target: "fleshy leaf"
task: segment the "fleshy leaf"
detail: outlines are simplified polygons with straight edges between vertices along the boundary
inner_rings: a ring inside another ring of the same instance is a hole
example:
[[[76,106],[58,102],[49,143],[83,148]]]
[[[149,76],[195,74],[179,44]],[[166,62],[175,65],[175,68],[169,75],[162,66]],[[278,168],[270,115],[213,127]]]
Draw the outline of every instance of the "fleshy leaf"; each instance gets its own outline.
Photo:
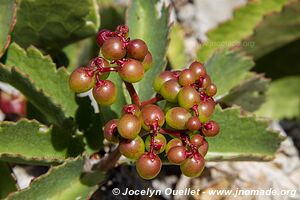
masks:
[[[209,151],[206,160],[215,160],[219,161],[224,160],[269,160],[273,158],[276,151],[279,147],[282,137],[276,132],[268,130],[268,125],[267,121],[259,120],[253,116],[241,115],[241,110],[237,107],[222,110],[218,106],[213,116],[213,120],[217,121],[221,129],[220,133],[216,137],[208,138],[209,147]]]
[[[52,127],[48,128],[38,123],[37,121],[22,120],[18,122],[0,122],[0,159],[2,160],[19,163],[42,164],[46,164],[62,162],[66,157],[70,156],[70,154],[76,155],[73,148],[71,149],[72,142],[75,140],[70,137],[72,136],[68,137],[61,133],[57,127]]]
[[[145,41],[148,46],[149,50],[152,54],[153,58],[153,62],[152,66],[145,74],[144,78],[138,84],[134,84],[137,91],[142,101],[153,97],[155,93],[152,87],[152,83],[155,76],[164,70],[166,66],[166,53],[168,44],[169,22],[169,8],[163,4],[162,7],[157,6],[158,4],[158,0],[138,0],[132,1],[127,13],[127,17],[126,21],[129,28],[130,33],[129,34],[131,39],[139,38]]]
[[[272,12],[276,12],[280,11],[285,3],[290,0],[257,0],[255,1],[250,1],[244,6],[236,10],[233,15],[232,19],[231,19],[212,30],[207,34],[209,40],[198,50],[198,57],[201,61],[205,61],[214,53],[216,49],[223,48],[229,48],[238,45],[250,45],[248,44],[241,44],[242,40],[252,35],[254,29],[259,22],[263,20],[264,15]]]
[[[12,193],[7,199],[12,200],[37,199],[61,199],[66,200],[85,199],[89,199],[92,194],[99,187],[96,185],[86,184],[81,178],[84,165],[84,159],[79,157],[73,160],[68,160],[63,164],[52,168],[45,174],[34,180],[29,187],[25,189],[18,192]],[[105,177],[103,173],[99,172],[94,177],[98,183],[102,181]]]
[[[16,44],[12,43],[9,48],[5,67],[1,67],[1,73],[5,73],[1,77],[9,80],[2,80],[8,82],[18,89],[48,118],[50,122],[61,125],[67,117],[74,117],[77,106],[75,101],[74,94],[69,88],[68,83],[68,78],[69,76],[65,68],[56,69],[55,65],[50,58],[42,55],[40,51],[33,47],[30,47],[26,52]],[[23,82],[22,85],[19,81]]]
[[[12,173],[10,168],[8,164],[9,163],[1,162],[0,160],[0,172],[1,176],[0,183],[0,199],[4,199],[8,194],[17,190],[16,182],[14,178],[13,178],[11,173]]]
[[[0,19],[0,59],[8,47],[11,41],[11,33],[14,27],[16,20],[16,6],[15,1],[9,0],[2,0],[0,6],[0,14],[1,12]]]
[[[295,117],[300,118],[300,76],[295,76],[293,77],[288,77],[276,80],[277,81],[272,82],[269,90],[267,93],[267,100],[258,111],[257,113],[259,116],[270,117],[274,119],[291,118]]]
[[[13,40],[25,48],[29,47],[30,44],[49,52],[57,51],[69,44],[76,41],[95,34],[99,27],[100,19],[98,12],[98,8],[95,0],[82,0],[54,1],[32,0],[22,0],[17,12],[17,23],[14,31],[13,32]]]
[[[216,97],[217,100],[227,95],[232,88],[241,84],[241,82],[245,80],[249,75],[249,71],[254,65],[253,61],[248,57],[247,57],[241,53],[233,51],[226,50],[222,50],[217,52],[209,59],[205,65],[207,71],[210,76],[213,83],[217,86],[218,90]]]

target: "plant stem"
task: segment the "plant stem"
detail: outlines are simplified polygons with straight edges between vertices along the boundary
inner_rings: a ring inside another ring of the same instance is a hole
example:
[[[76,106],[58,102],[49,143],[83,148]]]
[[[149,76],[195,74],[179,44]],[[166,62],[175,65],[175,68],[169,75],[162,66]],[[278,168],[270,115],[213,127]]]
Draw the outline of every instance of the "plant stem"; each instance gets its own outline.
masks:
[[[162,96],[158,95],[156,95],[156,96],[152,98],[145,101],[141,102],[141,105],[142,107],[148,104],[152,104],[157,102],[163,100]]]
[[[161,128],[159,132],[163,134],[169,134],[179,138],[181,138],[182,134],[184,134],[184,132],[182,131],[175,131]]]
[[[141,103],[138,95],[132,83],[129,83],[124,81],[124,82],[129,93],[131,98],[132,103],[138,105],[136,106],[141,107]]]

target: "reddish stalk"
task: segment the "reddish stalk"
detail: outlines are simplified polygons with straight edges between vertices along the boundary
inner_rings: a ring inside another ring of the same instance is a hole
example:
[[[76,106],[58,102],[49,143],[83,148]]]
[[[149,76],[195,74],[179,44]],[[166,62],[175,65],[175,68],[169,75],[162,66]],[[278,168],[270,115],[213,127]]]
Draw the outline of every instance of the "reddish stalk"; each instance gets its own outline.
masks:
[[[161,128],[160,131],[161,132],[159,133],[166,134],[172,135],[176,137],[181,138],[181,136],[185,133],[182,131],[177,131],[165,129]]]
[[[145,101],[141,102],[141,107],[142,107],[149,104],[153,104],[164,99],[161,97],[163,96],[157,95],[156,96],[152,98]]]
[[[141,107],[141,103],[138,95],[132,83],[129,83],[124,81],[124,82],[129,93],[131,98],[132,103],[138,105],[136,106]]]

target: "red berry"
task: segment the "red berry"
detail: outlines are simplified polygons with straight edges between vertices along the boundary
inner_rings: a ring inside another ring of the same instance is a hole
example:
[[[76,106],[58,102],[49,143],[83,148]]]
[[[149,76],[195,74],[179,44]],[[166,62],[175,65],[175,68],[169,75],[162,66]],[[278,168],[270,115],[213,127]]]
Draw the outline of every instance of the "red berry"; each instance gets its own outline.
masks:
[[[214,110],[214,104],[210,101],[204,101],[199,104],[197,109],[198,109],[199,118],[201,122],[205,122],[209,120],[210,116],[213,114]]]
[[[189,158],[185,160],[183,164],[180,165],[180,168],[182,172],[185,176],[192,177],[197,177],[201,174],[204,169],[205,165],[205,161],[203,157],[201,156],[197,157],[197,160],[194,156],[191,158]]]
[[[117,126],[118,131],[120,135],[124,138],[129,139],[133,139],[138,136],[139,133],[141,129],[141,122],[139,118],[134,115],[130,114],[124,114],[119,120]]]
[[[212,84],[210,84],[206,89],[206,94],[211,97],[215,95],[217,93],[217,89],[216,85]]]
[[[193,116],[189,118],[186,125],[189,130],[191,131],[195,131],[200,129],[201,127],[201,123],[198,117],[194,116]]]
[[[204,138],[204,137],[199,134],[196,134],[192,136],[190,140],[190,142],[198,148],[203,144]]]
[[[145,153],[137,160],[136,165],[136,169],[138,173],[142,178],[147,180],[152,179],[158,175],[161,169],[162,165],[162,163],[160,159],[157,155],[153,154]]]
[[[208,146],[209,148],[208,143],[205,139],[204,139],[201,146],[198,148],[198,152],[204,157],[205,157],[208,151]]]
[[[166,116],[166,122],[170,127],[178,130],[182,130],[186,129],[186,124],[188,120],[191,116],[191,114],[185,109],[181,107],[175,107],[167,111]]]
[[[181,140],[177,138],[174,138],[172,139],[167,143],[165,151],[167,154],[169,150],[174,147],[179,146],[183,146],[183,144]]]
[[[193,87],[189,86],[186,86],[182,88],[178,94],[178,102],[180,106],[186,109],[190,109],[191,108],[195,105],[198,105],[200,102],[200,97],[198,92]]]
[[[171,163],[176,165],[180,165],[181,164],[185,161],[187,157],[186,152],[186,148],[183,146],[175,146],[177,147],[173,147],[168,151],[167,156],[167,157],[170,162]]]
[[[157,134],[154,138],[154,153],[159,154],[163,152],[165,150],[167,142],[165,136],[161,134]],[[150,149],[151,137],[150,135],[148,136],[147,137],[145,141],[145,146],[147,151],[151,150]]]
[[[161,73],[154,79],[153,86],[154,90],[157,92],[159,92],[163,84],[167,81],[172,79],[176,79],[173,73],[169,71],[165,71]]]
[[[126,54],[125,44],[124,43],[120,38],[116,37],[112,37],[112,38],[107,39],[103,44],[101,48],[101,52],[104,57],[109,60],[118,60],[124,58]]]
[[[171,79],[171,80],[166,81],[162,86],[159,92],[165,100],[166,100],[172,103],[176,103],[177,101],[177,96],[181,88],[181,87],[175,79]]]
[[[121,154],[130,159],[137,159],[144,154],[145,149],[145,145],[143,139],[139,136],[138,136],[132,140],[124,140],[120,142],[119,146],[119,150]]]
[[[210,86],[211,84],[211,80],[209,75],[206,75],[202,80],[202,85],[201,86],[202,88],[206,88]]]
[[[160,127],[164,124],[165,120],[164,114],[160,107],[156,105],[152,104],[147,104],[149,105],[144,106],[141,111],[142,121],[142,127],[146,130],[150,130],[150,127],[157,123]]]
[[[180,73],[178,81],[180,85],[184,86],[188,86],[192,84],[196,81],[197,78],[195,73],[191,70],[189,69],[185,69]]]
[[[208,137],[212,137],[217,135],[219,133],[220,129],[219,124],[218,126],[217,122],[213,121],[208,121],[210,122],[205,123],[202,130],[203,134]]]
[[[200,79],[198,78],[203,77],[206,75],[206,70],[204,66],[199,62],[196,61],[192,63],[189,68],[190,69],[193,71],[196,76],[196,79]]]
[[[104,138],[111,142],[118,143],[119,141],[117,128],[117,124],[118,120],[117,119],[113,119],[109,121],[105,124],[103,132],[104,136]]]
[[[125,61],[125,62],[121,67],[119,71],[118,71],[121,78],[125,81],[130,83],[134,83],[139,81],[143,78],[144,74],[144,69],[141,63],[141,62],[138,61],[133,59],[129,59]]]
[[[95,86],[93,89],[93,94],[95,101],[101,105],[106,106],[110,105],[114,103],[117,97],[117,89],[114,83],[108,80],[102,80],[100,84]]]
[[[100,31],[99,31],[96,38],[97,44],[101,47],[105,41],[109,39],[111,37],[112,33],[111,31],[104,29]]]
[[[69,85],[71,90],[77,93],[80,93],[85,92],[89,90],[93,87],[95,81],[94,77],[95,76],[91,73],[93,69],[89,67],[79,67],[72,72],[69,78]]]
[[[126,37],[124,38],[128,37],[129,31],[129,27],[125,25],[118,25],[116,28],[116,32],[120,34],[124,37]]]
[[[145,57],[148,52],[148,48],[146,44],[143,40],[138,39],[134,39],[129,42],[127,46],[127,53],[131,58],[136,59],[142,61],[143,61]]]
[[[142,60],[142,64],[144,68],[145,72],[149,70],[151,66],[153,61],[152,55],[148,50],[148,52],[145,57],[143,61]]]

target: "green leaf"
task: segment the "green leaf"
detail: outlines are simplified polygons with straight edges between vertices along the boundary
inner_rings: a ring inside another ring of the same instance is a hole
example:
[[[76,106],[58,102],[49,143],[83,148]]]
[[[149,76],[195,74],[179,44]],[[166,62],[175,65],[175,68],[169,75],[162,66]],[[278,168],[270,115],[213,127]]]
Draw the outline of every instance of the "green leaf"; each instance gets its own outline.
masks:
[[[54,53],[54,52],[59,50],[71,43],[92,35],[95,34],[99,27],[100,19],[98,12],[98,8],[95,0],[82,0],[54,1],[32,0],[22,0],[17,12],[17,23],[14,31],[13,32],[13,40],[25,48],[29,47],[29,45],[33,45],[46,51]]]
[[[217,86],[218,90],[216,97],[217,100],[229,94],[230,90],[235,87],[241,84],[245,79],[249,77],[249,71],[254,65],[253,61],[248,57],[239,52],[231,51],[227,50],[223,50],[217,52],[209,59],[205,65],[207,71],[210,76],[213,83]]]
[[[252,112],[258,109],[264,102],[266,98],[266,92],[269,86],[270,79],[265,79],[263,75],[259,74],[253,74],[246,80],[236,87],[231,90],[229,94],[220,100],[221,102],[226,104],[227,106],[238,105],[242,107],[244,109]]]
[[[250,54],[257,59],[270,52],[286,44],[296,40],[296,39],[300,38],[300,1],[291,1],[282,7],[281,12],[274,12],[267,15],[264,18],[256,27],[253,35],[242,42],[251,42],[255,44],[254,46],[243,46],[243,48]]]
[[[169,8],[164,5],[160,8],[157,7],[158,0],[138,0],[132,1],[127,13],[127,18],[126,20],[129,27],[129,34],[132,39],[138,38],[144,40],[148,46],[149,50],[152,54],[153,58],[153,63],[151,68],[145,74],[144,78],[138,84],[134,84],[137,91],[142,101],[153,97],[155,93],[152,87],[152,83],[155,76],[161,72],[165,70],[166,64],[166,53],[168,44],[169,22]]]
[[[80,158],[77,158],[73,160],[68,160],[63,164],[56,167],[52,167],[47,173],[41,176],[31,183],[30,187],[21,191],[11,194],[8,198],[9,200],[40,199],[59,200],[57,199],[66,200],[85,199],[89,199],[98,186],[94,185],[87,184],[81,179],[82,173],[84,166],[84,159]],[[103,181],[104,177],[104,173],[98,172],[94,178],[99,182]]]
[[[288,77],[276,80],[277,81],[272,82],[269,90],[267,94],[267,100],[258,111],[257,115],[266,117],[270,117],[274,119],[291,118],[296,117],[300,118],[300,76],[295,76],[293,77]]]
[[[2,0],[0,6],[0,14],[1,12],[0,19],[0,58],[1,58],[8,47],[11,41],[11,32],[13,29],[15,25],[16,19],[16,5],[14,1],[10,0]]]
[[[79,154],[71,151],[76,151],[72,143],[75,140],[70,137],[63,135],[57,127],[52,127],[48,128],[40,124],[36,121],[30,121],[25,119],[18,122],[0,122],[0,159],[5,161],[21,163],[38,164],[46,164],[62,162],[65,158],[71,155]]]
[[[0,162],[0,172],[1,176],[0,183],[0,199],[4,199],[8,194],[17,190],[16,182],[14,178],[13,178],[11,173],[12,173],[10,168],[8,164],[4,162]]]
[[[18,89],[47,117],[49,121],[61,126],[68,117],[74,117],[77,106],[75,101],[74,94],[69,88],[68,83],[68,74],[64,68],[56,69],[55,65],[50,58],[41,54],[36,48],[32,47],[28,48],[26,52],[16,44],[12,43],[9,48],[5,67],[0,67],[1,74],[0,79],[9,83]]]
[[[167,50],[167,56],[172,68],[175,69],[183,69],[187,63],[188,61],[188,57],[186,53],[185,53],[184,34],[182,27],[178,24],[177,23],[173,25],[170,32],[170,43]]]
[[[276,151],[279,147],[282,137],[276,132],[267,129],[268,125],[267,121],[257,120],[254,116],[240,115],[241,110],[238,108],[231,108],[222,110],[218,106],[213,116],[213,120],[217,121],[220,126],[220,134],[215,137],[207,138],[209,145],[209,151],[206,160],[211,160],[269,160],[273,158]]]
[[[245,6],[238,9],[234,12],[232,19],[222,24],[215,29],[208,32],[208,41],[199,49],[198,53],[198,57],[201,61],[205,61],[214,53],[216,49],[223,48],[229,48],[238,45],[250,45],[248,44],[241,44],[242,40],[252,35],[254,29],[259,22],[263,20],[264,15],[272,12],[276,12],[280,11],[284,4],[290,0],[257,0],[255,1],[249,1]]]

